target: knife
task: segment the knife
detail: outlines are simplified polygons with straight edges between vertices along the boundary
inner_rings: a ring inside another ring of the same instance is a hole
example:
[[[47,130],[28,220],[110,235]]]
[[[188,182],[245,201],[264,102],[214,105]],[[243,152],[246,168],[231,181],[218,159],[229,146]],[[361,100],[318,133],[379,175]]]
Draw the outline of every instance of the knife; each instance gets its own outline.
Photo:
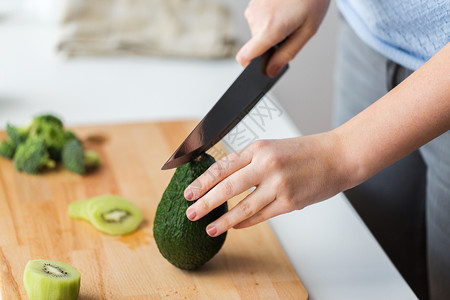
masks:
[[[268,62],[270,58],[277,49],[281,43],[270,49],[260,56],[253,59],[250,63],[195,128],[161,168],[163,170],[175,168],[187,163],[212,147],[240,122],[258,102],[264,96],[286,71],[289,66],[287,65],[273,78],[267,75],[265,71]]]

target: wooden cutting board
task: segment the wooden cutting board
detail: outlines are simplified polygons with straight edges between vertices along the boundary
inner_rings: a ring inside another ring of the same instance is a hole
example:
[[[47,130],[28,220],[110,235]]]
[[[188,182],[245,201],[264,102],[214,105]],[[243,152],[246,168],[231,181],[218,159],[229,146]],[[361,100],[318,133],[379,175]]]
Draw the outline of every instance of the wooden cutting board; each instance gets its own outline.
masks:
[[[174,171],[161,171],[160,167],[197,123],[187,121],[182,122],[148,123],[83,127],[74,128],[74,132],[82,139],[86,147],[96,150],[101,155],[102,165],[98,172],[85,176],[72,174],[62,168],[37,176],[16,172],[12,162],[0,157],[0,290],[2,299],[28,299],[22,281],[23,270],[28,260],[40,258],[67,262],[77,268],[82,273],[80,299],[235,299],[306,299],[308,295],[268,224],[264,223],[247,229],[229,231],[224,247],[214,258],[197,271],[185,271],[175,268],[160,255],[152,234],[153,220],[156,209],[162,194]],[[121,237],[108,236],[97,231],[88,222],[71,219],[66,211],[70,202],[108,193],[124,196],[136,204],[143,212],[145,219],[139,230],[130,235]],[[229,206],[233,206],[240,199],[233,199]],[[0,140],[4,139],[5,133],[0,131]],[[216,157],[223,150],[215,149]]]

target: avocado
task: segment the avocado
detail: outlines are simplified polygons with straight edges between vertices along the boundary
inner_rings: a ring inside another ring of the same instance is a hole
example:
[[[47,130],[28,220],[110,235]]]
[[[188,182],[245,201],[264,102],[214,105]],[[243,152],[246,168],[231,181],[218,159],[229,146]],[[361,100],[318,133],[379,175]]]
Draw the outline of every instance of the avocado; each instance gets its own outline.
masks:
[[[176,169],[175,173],[163,194],[160,202],[157,208],[154,221],[153,234],[159,250],[163,257],[167,259],[173,265],[181,269],[192,270],[201,266],[211,259],[220,249],[224,243],[226,236],[226,232],[219,236],[215,237],[210,237],[206,232],[206,226],[221,216],[228,211],[226,202],[221,205],[202,218],[196,221],[190,221],[186,216],[186,210],[195,201],[187,201],[184,197],[184,191],[188,185],[207,170],[215,161],[213,157],[205,153],[190,162]]]

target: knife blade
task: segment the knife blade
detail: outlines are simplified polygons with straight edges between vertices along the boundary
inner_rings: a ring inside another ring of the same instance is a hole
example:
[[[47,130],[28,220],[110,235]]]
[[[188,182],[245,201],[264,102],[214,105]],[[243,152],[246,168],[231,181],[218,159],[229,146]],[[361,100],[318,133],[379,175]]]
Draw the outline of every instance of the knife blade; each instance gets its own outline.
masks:
[[[278,47],[278,45],[271,48],[262,55],[253,59],[228,89],[178,148],[161,168],[163,170],[175,168],[180,166],[190,161],[209,149],[219,141],[243,119],[258,102],[272,87],[281,77],[285,73],[289,66],[287,65],[273,78],[267,75],[265,71],[268,61]]]

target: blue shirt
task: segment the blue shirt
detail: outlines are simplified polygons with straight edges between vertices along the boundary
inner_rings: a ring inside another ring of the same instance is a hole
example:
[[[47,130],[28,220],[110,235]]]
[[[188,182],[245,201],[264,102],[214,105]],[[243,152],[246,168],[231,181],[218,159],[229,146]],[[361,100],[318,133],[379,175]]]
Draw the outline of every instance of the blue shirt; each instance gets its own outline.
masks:
[[[450,0],[337,0],[338,8],[344,17],[360,38],[371,47],[393,61],[412,70],[416,70],[449,42],[450,38]]]

